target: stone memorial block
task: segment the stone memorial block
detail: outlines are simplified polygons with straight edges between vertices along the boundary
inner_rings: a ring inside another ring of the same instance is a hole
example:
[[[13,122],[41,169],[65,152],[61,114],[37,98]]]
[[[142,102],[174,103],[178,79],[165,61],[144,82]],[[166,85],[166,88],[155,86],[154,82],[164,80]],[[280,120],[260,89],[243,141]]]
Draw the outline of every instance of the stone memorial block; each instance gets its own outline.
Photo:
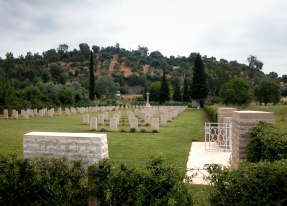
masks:
[[[53,114],[53,112],[50,108],[50,110],[48,110],[48,117],[52,118]]]
[[[65,112],[66,116],[70,116],[70,109],[69,108],[65,108]]]
[[[25,111],[24,114],[24,119],[27,120],[29,119],[29,111]]]
[[[104,121],[108,121],[108,112],[105,112],[103,113],[104,117]]]
[[[8,119],[8,110],[6,108],[3,113],[4,115],[3,114],[4,118],[4,119]]]
[[[149,124],[150,126],[151,122],[151,115],[150,114],[146,114],[144,119],[144,123],[147,124]]]
[[[130,129],[133,128],[135,128],[135,131],[138,131],[138,119],[136,118],[131,118],[130,123]]]
[[[93,131],[97,131],[97,118],[96,117],[92,117],[91,119],[90,117],[90,130]]]
[[[118,122],[117,118],[113,117],[114,118],[110,118],[110,131],[115,132],[117,132],[117,127],[118,125],[117,120]]]
[[[38,109],[34,109],[34,115],[37,116],[38,116]]]
[[[60,117],[62,113],[62,109],[60,108],[58,108],[58,112],[57,112]]]
[[[89,123],[89,114],[84,114],[83,117],[83,124],[88,125]]]
[[[167,126],[167,115],[161,115],[161,126]]]
[[[98,117],[98,121],[99,125],[104,125],[104,115],[103,114],[99,114]]]
[[[72,133],[50,132],[31,132],[24,135],[23,140],[23,153],[24,158],[35,157],[41,156],[47,158],[61,158],[65,157],[70,161],[82,160],[85,167],[87,167],[92,164],[99,163],[100,160],[109,157],[108,152],[107,134],[81,133]]]
[[[118,114],[114,114],[113,117],[117,119],[117,125],[119,125],[120,119],[120,115]]]
[[[39,110],[38,117],[43,117],[43,110],[41,110],[43,109]]]
[[[167,120],[168,122],[172,121],[172,115],[169,111],[169,113],[167,113]]]
[[[151,130],[154,131],[159,131],[159,119],[157,118],[152,118],[151,123]]]

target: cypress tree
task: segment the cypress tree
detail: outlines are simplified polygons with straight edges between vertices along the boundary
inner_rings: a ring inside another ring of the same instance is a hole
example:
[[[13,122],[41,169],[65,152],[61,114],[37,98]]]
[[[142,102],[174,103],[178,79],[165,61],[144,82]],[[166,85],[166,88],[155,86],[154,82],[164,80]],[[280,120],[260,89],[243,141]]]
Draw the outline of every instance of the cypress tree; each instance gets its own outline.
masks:
[[[188,88],[187,79],[186,81],[186,76],[185,74],[184,81],[183,96],[183,101],[185,102],[189,101]]]
[[[160,95],[160,103],[161,105],[167,101],[169,101],[169,84],[168,86],[166,79],[165,70],[163,67],[163,75],[161,84]]]
[[[182,101],[182,98],[180,88],[180,80],[177,76],[174,80],[174,87],[173,100],[178,102]]]
[[[201,106],[203,106],[203,99],[206,98],[209,92],[208,86],[206,81],[207,77],[207,75],[204,70],[204,67],[202,59],[200,54],[198,53],[195,59],[195,61],[193,69],[193,80],[191,86],[191,97],[192,99],[196,99]]]
[[[90,73],[90,80],[89,95],[90,100],[95,100],[95,83],[94,72],[93,57],[93,53],[91,50],[90,55],[90,63],[89,67]]]

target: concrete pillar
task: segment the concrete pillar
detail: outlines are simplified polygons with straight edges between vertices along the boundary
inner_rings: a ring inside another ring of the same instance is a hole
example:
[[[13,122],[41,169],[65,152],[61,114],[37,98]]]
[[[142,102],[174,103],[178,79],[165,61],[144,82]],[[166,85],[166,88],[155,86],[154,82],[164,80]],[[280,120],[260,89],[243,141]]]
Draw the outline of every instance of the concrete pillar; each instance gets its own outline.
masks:
[[[264,122],[274,124],[275,122],[274,118],[274,114],[273,112],[251,111],[235,111],[233,112],[232,121],[232,154],[231,165],[234,167],[238,167],[239,161],[239,160],[248,158],[247,157],[248,147],[250,135],[252,132],[254,127],[256,127],[260,122]]]

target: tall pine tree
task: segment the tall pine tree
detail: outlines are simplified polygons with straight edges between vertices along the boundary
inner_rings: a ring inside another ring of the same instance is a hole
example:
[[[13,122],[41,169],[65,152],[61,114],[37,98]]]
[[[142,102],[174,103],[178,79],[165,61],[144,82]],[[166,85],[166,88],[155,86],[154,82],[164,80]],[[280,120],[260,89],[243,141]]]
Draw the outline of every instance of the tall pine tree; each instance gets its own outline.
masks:
[[[195,61],[193,69],[193,80],[191,86],[191,98],[197,100],[201,107],[203,106],[203,99],[206,98],[209,92],[209,91],[206,79],[207,79],[207,75],[204,70],[204,67],[202,59],[200,54],[198,53],[195,59]]]
[[[167,101],[169,101],[170,97],[169,99],[169,84],[168,86],[166,79],[165,70],[163,67],[163,75],[161,84],[160,95],[160,103],[161,105]]]
[[[95,100],[95,85],[94,70],[93,56],[93,52],[91,50],[90,55],[90,63],[89,67],[90,73],[90,81],[89,92],[89,96],[90,100]]]

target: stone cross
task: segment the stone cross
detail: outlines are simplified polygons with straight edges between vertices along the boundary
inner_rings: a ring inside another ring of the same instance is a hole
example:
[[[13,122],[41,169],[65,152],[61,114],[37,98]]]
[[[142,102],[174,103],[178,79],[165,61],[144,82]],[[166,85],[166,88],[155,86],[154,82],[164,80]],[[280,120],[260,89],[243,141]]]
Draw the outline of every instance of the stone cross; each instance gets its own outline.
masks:
[[[147,97],[147,102],[146,107],[150,107],[149,100],[149,94],[151,93],[148,92],[146,93]]]

